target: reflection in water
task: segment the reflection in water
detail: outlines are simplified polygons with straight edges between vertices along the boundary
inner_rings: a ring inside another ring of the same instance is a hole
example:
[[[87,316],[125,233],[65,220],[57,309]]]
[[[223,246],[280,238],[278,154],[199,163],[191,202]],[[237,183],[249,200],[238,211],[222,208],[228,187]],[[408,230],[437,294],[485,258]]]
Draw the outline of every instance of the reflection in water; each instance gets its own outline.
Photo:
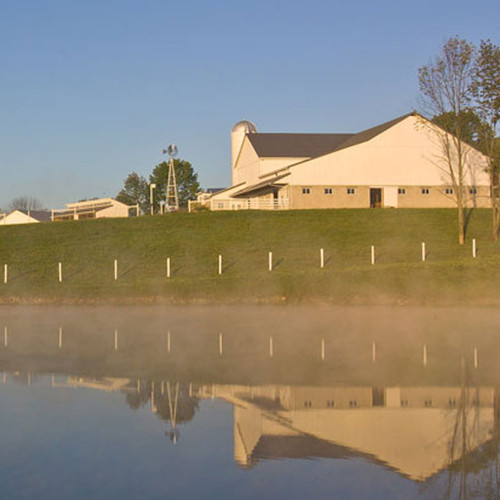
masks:
[[[89,388],[109,392],[119,391],[125,394],[126,403],[131,409],[135,410],[149,405],[151,412],[164,421],[170,423],[170,428],[165,433],[175,445],[179,437],[179,431],[176,424],[183,424],[192,420],[199,406],[199,398],[192,396],[192,384],[182,384],[178,382],[163,381],[157,382],[140,380],[134,381],[123,378],[102,377],[98,379],[86,377],[77,377],[69,376],[65,383],[56,384],[52,374],[52,387],[58,387]]]
[[[237,463],[245,467],[252,467],[262,458],[292,458],[319,457],[342,458],[361,455],[382,462],[402,474],[415,480],[425,480],[451,464],[455,464],[461,457],[491,441],[498,424],[495,420],[495,391],[491,388],[475,388],[470,399],[460,387],[393,387],[381,389],[384,396],[382,402],[374,397],[381,390],[368,387],[274,387],[210,386],[201,388],[201,395],[207,397],[214,394],[234,405],[234,457]]]
[[[175,444],[179,436],[177,424],[186,424],[193,419],[203,399],[221,399],[233,406],[233,447],[234,461],[243,468],[253,468],[263,459],[296,459],[315,458],[344,459],[360,457],[371,462],[378,463],[422,484],[430,491],[434,477],[447,468],[449,477],[444,498],[450,498],[454,488],[454,482],[458,482],[458,498],[468,498],[468,474],[494,469],[488,485],[494,492],[498,486],[499,395],[493,387],[473,387],[465,374],[464,385],[454,387],[384,387],[334,386],[322,387],[271,385],[257,386],[183,383],[166,381],[149,381],[107,377],[98,378],[68,376],[64,382],[52,380],[52,387],[84,388],[124,394],[127,405],[134,410],[148,406],[151,412],[170,425],[165,433]],[[30,384],[39,377],[17,372],[10,374],[4,374],[4,383],[12,382]]]
[[[352,331],[348,348],[335,337],[309,335],[302,344],[298,340],[281,356],[279,335],[273,330],[273,357],[266,350],[269,332],[262,327],[258,334],[246,333],[225,341],[223,355],[219,345],[221,334],[212,335],[213,343],[198,331],[184,331],[176,345],[178,355],[172,348],[169,329],[167,350],[161,333],[146,337],[129,332],[118,339],[103,335],[91,337],[76,329],[61,342],[60,337],[51,343],[41,341],[41,333],[12,329],[9,340],[0,351],[0,369],[4,367],[3,384],[35,385],[49,377],[52,388],[83,388],[121,395],[131,410],[147,409],[167,425],[163,432],[175,444],[182,448],[179,427],[186,436],[203,400],[221,399],[232,406],[233,423],[226,433],[232,434],[234,462],[244,469],[258,469],[262,461],[274,459],[359,459],[388,469],[420,485],[422,495],[432,498],[498,498],[500,414],[499,371],[496,364],[488,362],[488,354],[494,362],[499,348],[496,338],[483,345],[482,367],[478,367],[476,341],[472,350],[462,336],[455,345],[437,336],[430,340],[416,335],[403,348],[393,347],[394,339],[388,334],[378,338],[376,361],[372,354],[373,338],[365,339],[363,331]],[[307,351],[312,338],[321,348],[321,355],[307,356]],[[335,346],[335,356],[325,356],[325,346]],[[413,354],[420,352],[425,345],[425,363]],[[446,353],[437,359],[438,348]],[[255,350],[258,341],[264,347]]]
[[[138,381],[130,383],[137,388],[137,390],[126,394],[126,402],[130,408],[136,409],[149,403],[152,412],[165,421],[170,423],[170,429],[166,433],[175,445],[179,437],[179,431],[176,424],[182,424],[188,422],[193,419],[198,407],[198,398],[192,397],[189,384],[184,384],[161,381],[158,384],[153,381]]]

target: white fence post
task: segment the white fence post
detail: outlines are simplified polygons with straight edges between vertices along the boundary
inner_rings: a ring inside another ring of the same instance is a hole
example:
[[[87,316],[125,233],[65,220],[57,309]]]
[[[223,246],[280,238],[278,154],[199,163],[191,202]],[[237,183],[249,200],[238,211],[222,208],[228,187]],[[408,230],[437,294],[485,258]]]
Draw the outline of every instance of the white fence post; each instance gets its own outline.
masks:
[[[273,267],[272,252],[270,251],[268,255],[268,267],[269,271],[272,271]]]
[[[63,279],[62,274],[62,264],[60,261],[58,264],[58,280],[61,284]]]
[[[58,345],[59,349],[63,348],[62,347],[63,339],[63,330],[61,326],[59,328]]]
[[[116,281],[118,278],[118,262],[115,258],[114,263],[114,280]]]
[[[274,353],[273,346],[273,338],[271,335],[269,338],[269,355],[272,359]]]
[[[167,278],[170,278],[171,276],[171,270],[170,261],[170,257],[168,257],[167,260]]]
[[[170,353],[171,349],[171,334],[169,330],[167,333],[167,352]]]
[[[223,353],[223,342],[222,333],[219,333],[218,338],[219,355],[222,355]]]
[[[7,284],[8,280],[8,265],[6,264],[4,264],[4,284]]]
[[[425,262],[426,260],[426,246],[425,242],[423,242],[421,243],[422,253],[422,261]]]
[[[6,325],[4,328],[4,347],[8,347],[8,328]]]
[[[477,250],[476,245],[476,241],[475,237],[472,241],[472,257],[475,258],[476,258],[477,253],[476,250]]]
[[[478,367],[478,351],[476,347],[474,347],[474,368],[477,369]]]
[[[372,362],[376,362],[376,344],[374,340],[372,343]]]
[[[325,346],[325,341],[323,338],[321,341],[321,359],[324,360],[325,358],[326,351]]]
[[[427,346],[424,342],[423,347],[423,365],[424,367],[427,366]]]
[[[373,244],[371,247],[371,264],[374,265],[375,263],[375,247]]]
[[[116,328],[114,331],[114,350],[117,351],[118,349],[118,331]]]
[[[218,258],[218,274],[221,275],[222,275],[222,255],[219,255]]]
[[[324,250],[322,247],[320,250],[320,268],[323,269],[324,267]]]

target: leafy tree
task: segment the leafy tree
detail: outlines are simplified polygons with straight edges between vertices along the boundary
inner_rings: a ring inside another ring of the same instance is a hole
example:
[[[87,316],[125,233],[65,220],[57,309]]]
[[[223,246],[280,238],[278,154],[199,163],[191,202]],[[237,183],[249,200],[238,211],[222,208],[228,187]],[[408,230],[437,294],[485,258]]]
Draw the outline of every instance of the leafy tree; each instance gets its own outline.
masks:
[[[484,153],[486,148],[483,142],[483,138],[485,134],[485,130],[488,126],[475,111],[472,107],[462,111],[458,117],[451,111],[433,117],[431,121],[452,134],[457,120],[460,124],[460,128],[462,132],[462,140],[473,146],[477,149]]]
[[[463,141],[466,135],[464,128],[463,113],[468,109],[471,98],[470,90],[474,72],[474,46],[461,38],[455,37],[445,42],[439,54],[428,64],[419,68],[419,83],[425,109],[432,116],[444,115],[448,113],[450,134],[439,127],[432,127],[431,130],[435,135],[442,149],[441,159],[454,190],[454,194],[457,207],[459,244],[465,244],[465,209],[466,203],[465,192],[466,173],[469,167],[467,146]]]
[[[198,176],[194,171],[191,164],[187,161],[178,159],[174,159],[174,166],[180,207],[187,207],[188,201],[196,198],[196,194],[200,191],[200,186],[197,180]],[[168,178],[168,162],[163,162],[155,167],[150,177],[150,182],[156,184],[156,188],[154,192],[154,204],[155,212],[159,210],[160,200],[165,201]]]
[[[21,196],[19,197],[13,198],[9,204],[9,210],[21,210],[25,211],[38,210],[44,210],[43,204],[40,200],[35,197],[25,196]]]
[[[489,159],[489,168],[493,222],[493,239],[497,240],[500,227],[500,188],[499,184],[500,154],[495,137],[498,132],[498,127],[500,120],[500,47],[494,44],[489,40],[482,40],[475,61],[474,72],[470,91],[475,99],[477,113],[488,126],[481,133],[481,140],[485,153]]]
[[[149,186],[146,179],[135,172],[131,172],[124,181],[124,187],[118,194],[116,197],[117,200],[128,205],[139,205],[140,211],[146,214],[150,213],[149,206],[150,208],[149,199]]]

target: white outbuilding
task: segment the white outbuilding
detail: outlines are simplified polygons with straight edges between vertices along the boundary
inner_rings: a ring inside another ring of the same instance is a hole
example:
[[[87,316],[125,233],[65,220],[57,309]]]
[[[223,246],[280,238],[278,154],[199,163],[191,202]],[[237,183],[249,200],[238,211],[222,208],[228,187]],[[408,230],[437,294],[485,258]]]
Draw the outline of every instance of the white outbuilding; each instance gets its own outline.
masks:
[[[446,161],[445,144],[451,156],[455,155],[455,138],[414,111],[372,128],[356,133],[260,133],[252,122],[241,121],[233,127],[231,135],[231,187],[211,196],[210,205],[212,210],[263,209],[352,208],[386,207],[403,208],[436,208],[456,206],[456,187]],[[464,153],[463,188],[467,206],[486,207],[490,205],[490,186],[487,157],[466,143],[461,143]]]
[[[105,218],[113,218],[128,217],[132,215],[137,215],[138,211],[138,205],[129,206],[112,198],[102,198],[69,203],[66,204],[66,209],[56,210],[52,210],[52,221],[76,220]]]
[[[16,209],[4,215],[4,217],[0,218],[0,226],[5,225],[26,224],[33,223],[46,222],[51,221],[51,212],[47,211],[31,210],[20,210]]]

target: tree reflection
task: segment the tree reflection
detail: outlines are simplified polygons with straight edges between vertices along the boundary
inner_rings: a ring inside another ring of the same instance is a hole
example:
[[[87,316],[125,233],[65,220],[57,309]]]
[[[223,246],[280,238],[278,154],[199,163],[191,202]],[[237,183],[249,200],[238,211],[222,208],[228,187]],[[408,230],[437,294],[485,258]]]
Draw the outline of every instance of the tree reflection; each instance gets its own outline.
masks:
[[[179,432],[176,426],[192,420],[199,407],[199,399],[191,395],[189,384],[185,383],[165,381],[151,381],[137,380],[129,385],[129,389],[136,387],[135,391],[123,391],[126,395],[126,401],[129,407],[136,410],[149,404],[151,410],[157,417],[170,424],[170,430],[165,433],[175,444],[179,437]]]
[[[498,393],[495,397],[494,426],[491,439],[481,446],[477,446],[479,430],[479,414],[481,406],[479,395],[479,387],[475,386],[471,376],[471,371],[463,356],[460,361],[461,383],[461,396],[456,409],[453,432],[449,448],[449,463],[446,490],[443,498],[447,500],[452,499],[462,500],[481,499],[491,500],[500,498],[499,450],[498,446],[500,421],[499,416]]]

